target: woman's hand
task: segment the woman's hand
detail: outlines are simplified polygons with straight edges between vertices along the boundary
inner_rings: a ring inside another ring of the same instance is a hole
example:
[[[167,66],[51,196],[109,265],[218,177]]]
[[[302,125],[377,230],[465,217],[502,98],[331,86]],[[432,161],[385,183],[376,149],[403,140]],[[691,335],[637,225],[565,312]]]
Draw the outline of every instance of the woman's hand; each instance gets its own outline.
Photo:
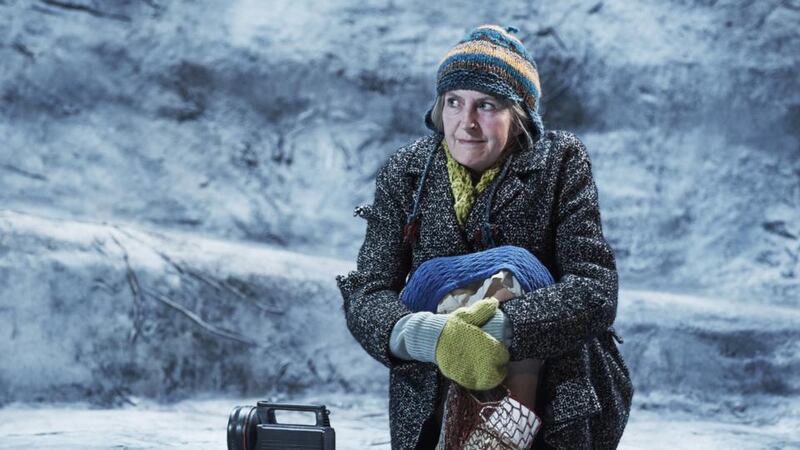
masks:
[[[495,315],[499,302],[497,299],[483,299],[468,308],[460,308],[451,314],[439,338],[436,349],[436,362],[443,374],[463,387],[474,390],[486,390],[498,386],[506,376],[506,367],[509,360],[509,354],[505,345],[484,331],[480,327]]]
[[[502,288],[489,295],[496,299],[500,302],[503,302],[510,299],[517,297],[513,292],[506,288]]]

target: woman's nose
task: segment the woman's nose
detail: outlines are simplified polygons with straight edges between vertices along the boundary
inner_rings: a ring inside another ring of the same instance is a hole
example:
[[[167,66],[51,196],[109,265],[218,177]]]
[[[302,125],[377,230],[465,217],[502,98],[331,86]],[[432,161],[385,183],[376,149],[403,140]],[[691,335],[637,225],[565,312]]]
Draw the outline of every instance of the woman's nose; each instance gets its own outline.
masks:
[[[470,108],[465,108],[461,121],[462,125],[465,129],[474,129],[478,127],[477,118],[477,112]]]

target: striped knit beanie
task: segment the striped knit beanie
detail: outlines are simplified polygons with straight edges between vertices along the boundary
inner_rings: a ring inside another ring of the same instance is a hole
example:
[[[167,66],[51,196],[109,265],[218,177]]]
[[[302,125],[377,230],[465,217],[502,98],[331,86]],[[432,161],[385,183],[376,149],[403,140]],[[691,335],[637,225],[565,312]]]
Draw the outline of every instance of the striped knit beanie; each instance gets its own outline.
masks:
[[[519,39],[511,34],[519,31],[513,27],[502,28],[496,25],[482,25],[472,30],[454,47],[441,60],[438,70],[436,93],[440,96],[449,91],[461,89],[478,91],[520,103],[531,118],[534,142],[543,135],[544,129],[539,112],[541,89],[537,67],[532,57]],[[431,110],[426,115],[426,124],[430,129],[437,131],[431,119]]]

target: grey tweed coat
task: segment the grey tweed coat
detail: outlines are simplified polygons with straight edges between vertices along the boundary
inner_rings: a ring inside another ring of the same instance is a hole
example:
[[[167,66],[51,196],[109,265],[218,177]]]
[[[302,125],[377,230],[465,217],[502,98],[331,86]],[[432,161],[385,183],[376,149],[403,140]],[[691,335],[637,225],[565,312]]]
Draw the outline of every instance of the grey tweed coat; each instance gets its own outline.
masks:
[[[462,229],[456,221],[444,154],[437,148],[443,136],[435,134],[414,141],[393,154],[377,176],[374,204],[357,208],[355,213],[367,219],[366,235],[357,260],[357,270],[336,278],[344,300],[347,327],[367,353],[390,369],[390,429],[392,450],[415,450],[425,427],[436,427],[435,417],[447,384],[435,364],[401,360],[390,353],[389,340],[395,322],[412,312],[397,299],[411,272],[428,259],[485,250],[486,244],[479,230],[487,212],[495,245],[520,245],[535,254],[553,275],[557,283],[504,302],[500,305],[512,326],[511,360],[537,358],[545,360],[537,410],[544,423],[533,448],[616,448],[627,422],[633,391],[628,371],[613,339],[619,339],[612,329],[617,307],[618,281],[614,254],[602,233],[597,193],[586,148],[574,134],[562,131],[548,131],[533,147],[517,150],[507,162],[507,170],[477,199]],[[418,201],[419,236],[411,245],[403,241],[403,229],[416,197]],[[418,187],[431,151],[436,151],[430,162],[422,190]]]

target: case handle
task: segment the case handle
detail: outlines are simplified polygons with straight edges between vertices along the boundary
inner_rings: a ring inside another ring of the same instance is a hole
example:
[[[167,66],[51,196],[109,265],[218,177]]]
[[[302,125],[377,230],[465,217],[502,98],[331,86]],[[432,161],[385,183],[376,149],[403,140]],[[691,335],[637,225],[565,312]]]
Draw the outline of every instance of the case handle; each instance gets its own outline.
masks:
[[[330,422],[329,417],[330,411],[323,405],[308,405],[286,404],[272,403],[268,401],[260,401],[257,403],[259,412],[264,414],[262,419],[262,423],[276,424],[275,411],[297,411],[314,412],[316,419],[316,426],[323,426],[330,427]]]

